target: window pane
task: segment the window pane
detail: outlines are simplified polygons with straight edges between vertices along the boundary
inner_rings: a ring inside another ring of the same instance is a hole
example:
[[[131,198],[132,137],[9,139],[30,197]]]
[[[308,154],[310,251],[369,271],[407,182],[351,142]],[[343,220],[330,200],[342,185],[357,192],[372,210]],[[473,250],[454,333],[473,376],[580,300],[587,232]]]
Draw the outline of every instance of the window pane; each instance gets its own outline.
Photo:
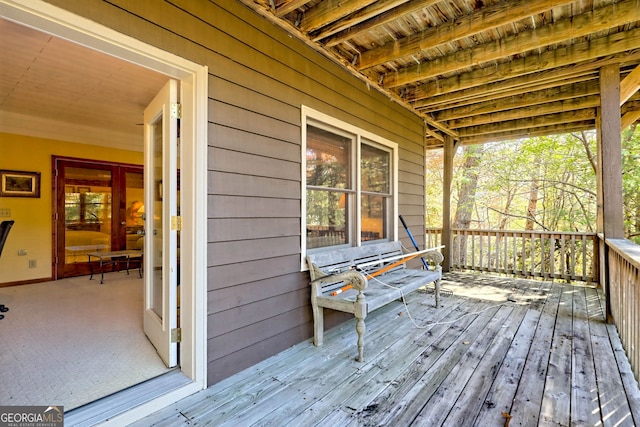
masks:
[[[351,188],[351,183],[349,163],[351,139],[314,127],[308,125],[307,132],[307,147],[306,158],[307,164],[306,171],[307,185],[312,186],[346,189]]]
[[[347,194],[342,192],[336,192],[317,190],[307,190],[307,248],[311,249],[321,247],[346,244],[348,242],[347,211],[348,211]]]
[[[390,194],[390,153],[369,145],[363,144],[361,148],[361,181],[362,191]]]
[[[382,239],[387,237],[387,224],[386,220],[387,216],[387,197],[371,195],[362,195],[361,226],[361,240],[365,241]]]

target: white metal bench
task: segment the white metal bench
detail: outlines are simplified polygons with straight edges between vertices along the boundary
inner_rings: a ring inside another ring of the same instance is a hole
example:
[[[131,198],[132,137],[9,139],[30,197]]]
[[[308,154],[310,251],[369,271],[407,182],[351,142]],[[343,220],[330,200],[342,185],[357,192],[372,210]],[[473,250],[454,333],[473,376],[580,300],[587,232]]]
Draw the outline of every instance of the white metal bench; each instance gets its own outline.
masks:
[[[440,290],[442,274],[441,266],[443,255],[435,249],[420,255],[428,262],[430,269],[418,269],[408,268],[402,263],[375,277],[371,277],[371,270],[378,270],[392,265],[406,254],[400,242],[396,241],[361,246],[309,254],[307,258],[311,279],[311,298],[314,320],[314,345],[319,346],[323,345],[324,319],[324,308],[331,309],[354,314],[357,320],[356,324],[358,355],[358,361],[364,361],[364,347],[365,319],[367,314],[393,301],[400,299],[405,295],[430,283],[434,283],[435,307],[439,306]]]

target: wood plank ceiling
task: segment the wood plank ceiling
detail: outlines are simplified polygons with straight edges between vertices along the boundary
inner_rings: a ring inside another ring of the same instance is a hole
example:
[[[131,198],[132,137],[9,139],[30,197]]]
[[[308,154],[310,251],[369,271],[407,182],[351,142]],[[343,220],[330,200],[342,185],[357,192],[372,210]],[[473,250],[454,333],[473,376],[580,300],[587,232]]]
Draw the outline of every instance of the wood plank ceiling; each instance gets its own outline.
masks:
[[[261,14],[312,45],[422,117],[427,125],[427,143],[429,147],[441,147],[446,133],[463,145],[594,129],[599,98],[599,68],[609,64],[619,64],[621,73],[621,111],[624,127],[640,119],[640,0],[294,0],[240,0]]]

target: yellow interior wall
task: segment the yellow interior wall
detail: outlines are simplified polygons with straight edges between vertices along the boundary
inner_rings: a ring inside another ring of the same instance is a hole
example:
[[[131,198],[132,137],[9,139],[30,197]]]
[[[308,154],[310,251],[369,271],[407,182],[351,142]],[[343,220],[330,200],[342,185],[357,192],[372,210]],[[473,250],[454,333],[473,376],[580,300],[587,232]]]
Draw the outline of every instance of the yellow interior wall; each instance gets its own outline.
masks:
[[[41,172],[40,198],[26,198],[0,197],[0,216],[5,208],[10,210],[10,214],[1,216],[0,221],[12,219],[16,221],[9,235],[0,259],[0,284],[15,282],[48,279],[52,277],[53,258],[52,177],[52,155],[135,164],[143,164],[143,153],[97,146],[0,133],[0,169],[37,172]],[[29,260],[36,260],[36,268],[29,268]],[[18,251],[24,249],[28,252],[26,256],[19,256]]]

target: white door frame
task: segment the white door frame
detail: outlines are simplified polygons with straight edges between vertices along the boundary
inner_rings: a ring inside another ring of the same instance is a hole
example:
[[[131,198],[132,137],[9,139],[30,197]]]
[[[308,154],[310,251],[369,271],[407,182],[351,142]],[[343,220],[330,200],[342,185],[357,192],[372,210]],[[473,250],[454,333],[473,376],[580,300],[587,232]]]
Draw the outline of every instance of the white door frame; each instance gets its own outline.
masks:
[[[181,196],[184,203],[180,213],[183,218],[181,257],[182,282],[181,289],[181,317],[182,339],[180,350],[181,371],[194,382],[110,420],[116,426],[142,417],[207,386],[206,325],[206,234],[207,133],[208,68],[147,44],[89,20],[39,0],[0,0],[0,16],[85,46],[104,53],[153,70],[181,81],[182,106],[181,135],[182,144],[181,161],[184,166],[181,171]]]

